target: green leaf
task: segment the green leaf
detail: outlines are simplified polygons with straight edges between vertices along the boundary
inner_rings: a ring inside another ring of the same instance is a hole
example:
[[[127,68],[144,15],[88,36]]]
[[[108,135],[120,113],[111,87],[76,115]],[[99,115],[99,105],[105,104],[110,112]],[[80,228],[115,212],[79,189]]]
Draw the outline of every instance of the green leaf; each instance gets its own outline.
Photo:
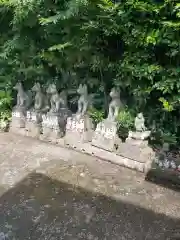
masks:
[[[53,46],[48,49],[50,51],[61,51],[68,47],[72,46],[73,45],[69,42],[67,42],[63,44],[58,44]]]

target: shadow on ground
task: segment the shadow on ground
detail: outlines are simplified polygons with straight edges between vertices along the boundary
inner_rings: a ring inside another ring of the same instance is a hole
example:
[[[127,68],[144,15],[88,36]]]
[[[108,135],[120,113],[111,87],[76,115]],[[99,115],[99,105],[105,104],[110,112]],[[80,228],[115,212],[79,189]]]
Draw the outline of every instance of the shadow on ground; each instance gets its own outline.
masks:
[[[161,170],[161,171],[157,169],[151,169],[147,174],[145,178],[146,181],[152,182],[160,186],[171,189],[175,191],[180,192],[180,174],[179,172],[165,171]]]
[[[92,193],[65,183],[56,181],[42,174],[32,173],[15,187],[4,194],[0,199],[0,239],[23,240],[29,239],[34,240],[53,240],[58,239],[77,240],[81,239],[88,240],[129,240],[133,239],[142,240],[153,240],[180,239],[174,236],[179,232],[180,234],[180,220],[171,219],[164,215],[161,215],[121,201],[116,201],[112,199]]]

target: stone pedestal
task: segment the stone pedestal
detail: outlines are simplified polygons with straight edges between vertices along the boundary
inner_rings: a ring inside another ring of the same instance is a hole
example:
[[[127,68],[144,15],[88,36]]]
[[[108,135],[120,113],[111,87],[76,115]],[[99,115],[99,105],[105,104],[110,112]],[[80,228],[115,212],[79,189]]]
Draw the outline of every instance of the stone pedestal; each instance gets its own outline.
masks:
[[[152,131],[145,131],[141,132],[135,131],[137,132],[129,131],[129,136],[128,137],[129,139],[144,140],[148,138],[150,136],[151,132]]]
[[[62,137],[63,135],[63,133],[60,128],[59,123],[59,115],[54,113],[48,113],[47,115],[43,115],[42,118],[43,118],[42,125],[42,136],[41,136],[43,140],[55,142],[56,140],[57,139]]]
[[[26,117],[26,109],[22,107],[15,107],[14,109],[13,107],[12,114],[12,120],[10,126],[10,131],[16,133],[22,134],[25,133]]]
[[[34,111],[27,111],[26,120],[26,132],[27,136],[33,137],[35,138],[39,138],[42,131],[42,114]]]
[[[80,143],[86,143],[92,141],[92,138],[94,130],[94,126],[91,118],[87,115],[83,116],[73,115],[73,116],[68,118],[67,121],[66,128],[66,132],[64,140],[65,144],[73,147]]]
[[[92,145],[99,148],[109,151],[114,151],[121,142],[117,135],[117,123],[115,122],[110,121],[106,119],[106,120],[103,121],[97,124],[96,130],[95,130],[92,141]]]
[[[71,114],[71,111],[67,109],[60,109],[59,113],[50,113],[50,112],[45,115],[42,116],[42,139],[45,140],[53,142],[57,142],[59,138],[62,138],[65,134],[65,129],[68,116],[72,115]]]
[[[129,138],[128,138],[125,143],[120,144],[117,150],[117,155],[119,155],[133,160],[142,163],[144,163],[144,170],[145,172],[149,170],[147,169],[150,169],[153,161],[155,157],[155,154],[153,150],[149,145],[148,147],[148,141],[144,140],[140,140]]]

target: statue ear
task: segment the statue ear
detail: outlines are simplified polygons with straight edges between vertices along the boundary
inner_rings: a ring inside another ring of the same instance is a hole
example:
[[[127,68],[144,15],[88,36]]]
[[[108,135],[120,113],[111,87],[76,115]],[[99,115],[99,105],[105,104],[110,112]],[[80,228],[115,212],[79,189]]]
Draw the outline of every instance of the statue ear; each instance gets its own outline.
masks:
[[[85,84],[84,83],[83,88],[86,92],[87,90],[87,85]]]

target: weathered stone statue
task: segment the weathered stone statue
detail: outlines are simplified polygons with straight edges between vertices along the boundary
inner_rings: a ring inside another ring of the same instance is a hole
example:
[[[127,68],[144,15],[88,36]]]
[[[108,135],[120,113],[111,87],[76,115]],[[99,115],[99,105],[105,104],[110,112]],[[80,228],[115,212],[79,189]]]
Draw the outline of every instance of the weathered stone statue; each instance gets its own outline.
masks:
[[[46,113],[49,109],[50,108],[48,99],[44,92],[43,93],[42,86],[39,84],[41,83],[35,83],[33,87],[32,86],[32,91],[35,92],[34,110],[35,111],[41,113]]]
[[[24,134],[25,131],[23,129],[21,132],[20,128],[24,129],[25,128],[26,118],[26,114],[27,110],[31,107],[32,103],[32,95],[31,91],[25,92],[23,86],[21,82],[18,82],[14,87],[14,88],[17,92],[17,103],[15,107],[13,108],[12,113],[12,120],[10,128],[10,132],[11,131]]]
[[[145,125],[145,120],[143,114],[144,113],[138,113],[135,119],[135,123],[134,124],[136,131],[136,132],[129,131],[129,135],[128,138],[131,138],[140,140],[144,140],[148,138],[150,136],[151,132],[152,131],[147,131]]]
[[[85,83],[84,85],[80,84],[78,90],[77,88],[77,92],[80,96],[80,97],[78,101],[78,110],[76,114],[81,117],[82,116],[83,116],[87,113],[89,105],[90,105],[91,99],[91,95],[88,94],[88,91],[87,86]]]
[[[18,108],[22,108],[26,109],[26,110],[30,108],[32,103],[32,95],[30,91],[26,92],[24,90],[23,86],[21,82],[18,82],[14,87],[15,90],[17,90],[17,103],[15,107]]]
[[[42,114],[46,114],[49,109],[48,99],[46,95],[44,93],[40,84],[41,83],[35,83],[33,87],[32,86],[32,91],[35,92],[34,106],[31,110],[27,111],[27,114],[26,119],[27,117],[26,125],[27,135],[33,137],[37,137],[38,139],[40,135],[42,130],[42,124],[41,126],[42,120]]]
[[[50,95],[50,110],[46,113],[48,114],[42,116],[42,129],[43,134],[42,138],[45,140],[51,141],[53,142],[57,142],[59,138],[63,137],[65,133],[65,129],[67,118],[72,115],[71,111],[68,108],[66,91],[64,90],[59,93],[55,84],[50,84],[48,87],[46,92]]]
[[[143,114],[144,113],[138,113],[135,119],[135,127],[136,131],[141,132],[145,131],[146,129],[145,124],[145,120]]]
[[[59,94],[55,84],[50,84],[47,90],[47,93],[51,96],[50,98],[50,102],[51,106],[50,111],[52,113],[57,113],[59,112],[61,108],[67,108],[67,96],[65,91],[63,91]]]
[[[107,119],[104,119],[102,122],[98,123],[95,131],[93,137],[92,141],[92,145],[105,150],[110,151],[115,151],[117,147],[121,142],[121,141],[117,135],[117,120],[116,122],[119,112],[120,108],[124,107],[120,99],[120,91],[115,88],[112,88],[110,94],[109,94],[112,100],[111,101],[109,105],[109,111]]]
[[[145,120],[143,114],[144,113],[138,113],[135,119],[134,125],[135,129],[135,131],[130,131],[125,143],[122,143],[119,147],[117,151],[117,154],[131,159],[141,163],[144,167],[146,169],[142,169],[142,171],[147,171],[150,169],[155,156],[155,154],[152,148],[148,145],[148,141],[147,140],[151,133],[151,131],[148,131],[145,126]]]
[[[89,117],[88,112],[89,107],[92,101],[92,94],[88,94],[87,84],[83,84],[85,85],[80,84],[78,90],[77,88],[77,92],[80,96],[78,102],[78,109],[75,115],[72,116],[67,119],[66,131],[65,140],[65,144],[72,146],[72,147],[76,145],[76,143],[90,142],[92,139],[92,135],[94,130],[94,126],[91,118]]]
[[[123,106],[123,105],[120,99],[120,91],[115,88],[112,88],[110,94],[109,94],[112,100],[111,101],[109,105],[109,111],[107,119],[110,121],[116,121],[117,118],[119,113],[120,108],[124,107]]]

